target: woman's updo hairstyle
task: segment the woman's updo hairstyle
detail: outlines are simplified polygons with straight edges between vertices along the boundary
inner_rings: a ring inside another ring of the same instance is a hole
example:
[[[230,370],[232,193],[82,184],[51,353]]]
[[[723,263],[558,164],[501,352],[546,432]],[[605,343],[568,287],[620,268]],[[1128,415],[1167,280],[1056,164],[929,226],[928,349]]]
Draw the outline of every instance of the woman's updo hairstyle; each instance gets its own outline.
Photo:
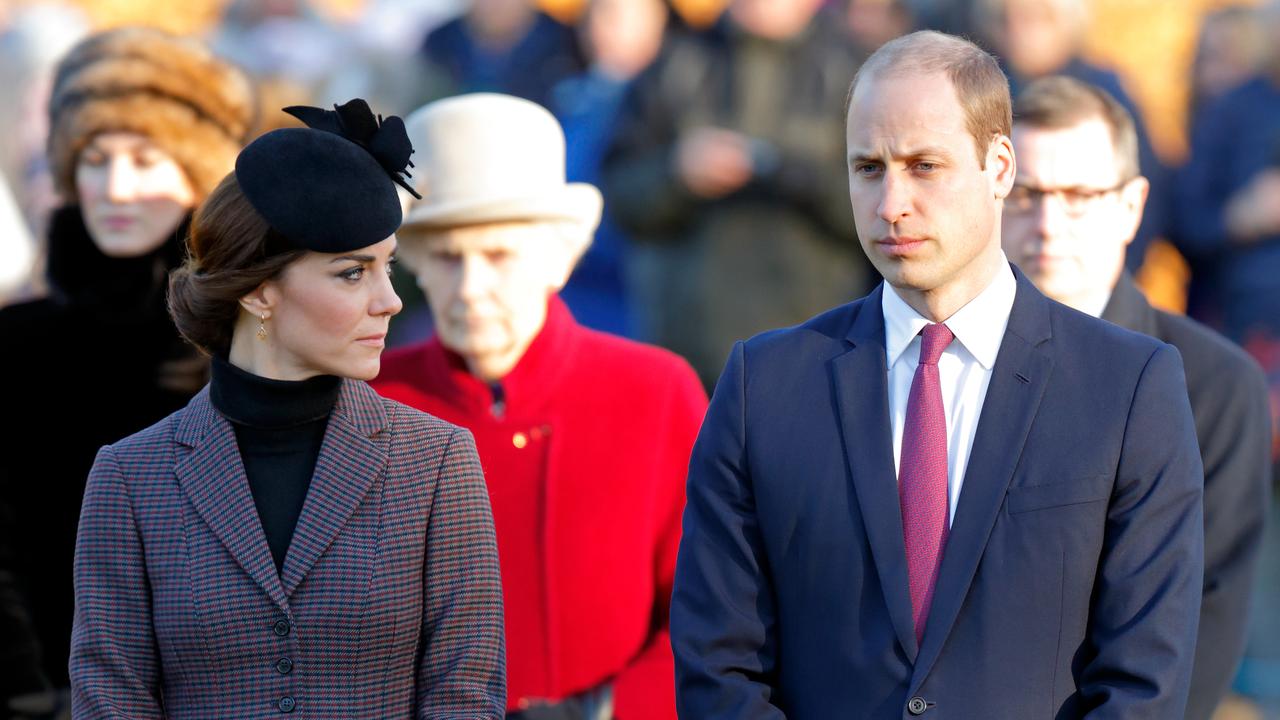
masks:
[[[264,282],[278,277],[285,267],[305,254],[306,250],[289,248],[287,243],[267,222],[247,199],[233,171],[222,180],[195,213],[190,227],[189,254],[184,264],[170,274],[168,298],[169,311],[178,330],[185,339],[206,354],[227,357],[235,324],[241,311],[240,299],[254,291]]]

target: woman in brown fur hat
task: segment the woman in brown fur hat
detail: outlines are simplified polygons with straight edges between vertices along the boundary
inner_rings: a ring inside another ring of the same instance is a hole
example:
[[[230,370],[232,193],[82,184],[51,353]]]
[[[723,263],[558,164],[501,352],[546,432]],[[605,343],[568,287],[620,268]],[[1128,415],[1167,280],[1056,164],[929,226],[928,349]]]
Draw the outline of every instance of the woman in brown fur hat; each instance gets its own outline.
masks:
[[[8,505],[14,518],[5,528],[16,551],[10,561],[21,588],[21,607],[0,609],[0,719],[16,711],[12,698],[29,714],[54,711],[58,695],[47,689],[65,687],[73,611],[72,558],[83,484],[99,447],[146,426],[183,406],[204,381],[205,368],[195,351],[183,343],[165,311],[166,276],[183,258],[186,229],[192,208],[229,172],[254,120],[252,89],[245,76],[197,42],[152,29],[124,28],[94,35],[73,48],[58,68],[50,104],[49,158],[63,206],[52,215],[48,240],[49,297],[0,310],[0,333],[6,350],[0,354],[0,376],[11,381],[6,399],[13,421],[0,441],[0,506]],[[11,629],[15,617],[30,616],[36,636]]]

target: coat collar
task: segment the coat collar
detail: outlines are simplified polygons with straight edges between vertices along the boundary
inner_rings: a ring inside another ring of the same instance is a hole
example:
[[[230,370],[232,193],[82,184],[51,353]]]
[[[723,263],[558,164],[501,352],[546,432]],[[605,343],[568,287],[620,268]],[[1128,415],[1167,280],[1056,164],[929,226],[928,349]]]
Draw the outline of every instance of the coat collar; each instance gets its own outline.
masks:
[[[1052,355],[1046,344],[1052,337],[1050,303],[1015,266],[1017,289],[984,404],[922,645],[915,640],[908,586],[902,524],[892,446],[888,401],[884,318],[881,309],[883,284],[862,301],[845,337],[854,347],[833,361],[834,380],[839,401],[840,420],[850,467],[854,469],[855,491],[892,624],[905,653],[915,664],[912,691],[922,682],[937,657],[963,603],[1021,453],[1053,365]]]
[[[277,573],[250,490],[231,423],[217,413],[209,400],[207,387],[194,397],[182,413],[174,439],[187,450],[180,449],[175,469],[178,481],[197,512],[238,563],[282,610],[287,611],[289,598],[318,559],[337,536],[387,465],[389,440],[387,411],[380,397],[362,381],[344,380],[321,447],[315,472],[288,551],[282,573]]]
[[[542,329],[511,372],[500,380],[508,418],[522,416],[543,407],[557,396],[574,354],[581,329],[562,300],[555,294],[548,299],[547,316]],[[437,335],[425,345],[424,368],[427,382],[441,385],[436,389],[446,402],[458,407],[471,417],[488,416],[495,396],[490,385],[470,374],[462,357],[443,346]]]
[[[1125,272],[1120,277],[1112,292],[1109,300],[1100,317],[1119,326],[1141,333],[1154,336],[1158,333],[1157,313],[1136,285],[1131,275]]]

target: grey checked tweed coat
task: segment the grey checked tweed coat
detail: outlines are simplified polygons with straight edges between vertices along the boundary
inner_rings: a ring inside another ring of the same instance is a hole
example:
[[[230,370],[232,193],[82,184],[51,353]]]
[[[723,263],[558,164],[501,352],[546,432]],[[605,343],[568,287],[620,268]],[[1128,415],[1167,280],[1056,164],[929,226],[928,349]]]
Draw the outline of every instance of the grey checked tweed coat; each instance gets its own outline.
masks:
[[[362,382],[346,380],[328,426],[314,476],[281,573],[277,573],[250,493],[231,425],[211,407],[207,387],[184,408],[156,425],[101,450],[87,483],[75,559],[76,611],[70,660],[74,718],[342,718],[502,718],[505,705],[505,668],[500,577],[490,507],[473,441],[468,431],[378,396]]]

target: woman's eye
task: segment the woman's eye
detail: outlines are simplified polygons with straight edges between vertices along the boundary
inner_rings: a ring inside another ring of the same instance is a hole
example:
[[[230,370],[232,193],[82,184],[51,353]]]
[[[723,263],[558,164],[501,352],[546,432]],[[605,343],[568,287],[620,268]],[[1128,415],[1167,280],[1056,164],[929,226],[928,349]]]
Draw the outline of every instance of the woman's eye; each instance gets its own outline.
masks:
[[[345,280],[352,281],[357,281],[361,279],[364,273],[364,267],[361,266],[355,267],[342,272],[339,276]]]

